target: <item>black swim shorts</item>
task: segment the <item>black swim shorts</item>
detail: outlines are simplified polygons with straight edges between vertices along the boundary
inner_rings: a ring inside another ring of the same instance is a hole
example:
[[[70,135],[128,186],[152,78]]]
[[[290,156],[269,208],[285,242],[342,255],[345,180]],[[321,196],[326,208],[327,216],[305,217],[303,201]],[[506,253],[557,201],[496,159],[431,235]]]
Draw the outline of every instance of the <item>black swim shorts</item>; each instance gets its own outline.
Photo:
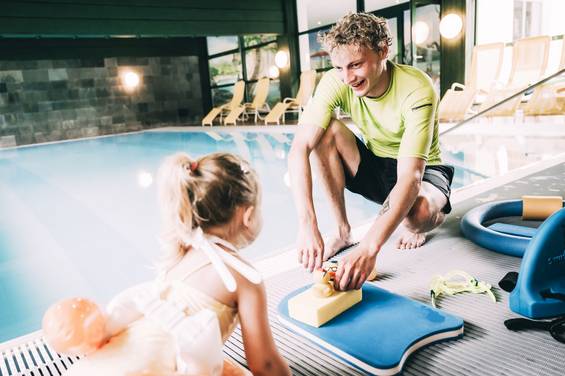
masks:
[[[392,158],[385,158],[374,155],[358,137],[357,140],[357,145],[360,155],[360,162],[357,173],[354,177],[345,174],[346,184],[346,188],[350,191],[361,195],[368,199],[377,203],[382,204],[396,183],[397,179],[397,160]],[[422,180],[427,182],[433,185],[441,191],[447,198],[447,202],[441,211],[447,214],[451,211],[450,197],[451,189],[451,185],[454,173],[454,167],[447,165],[434,165],[432,166],[426,166]]]

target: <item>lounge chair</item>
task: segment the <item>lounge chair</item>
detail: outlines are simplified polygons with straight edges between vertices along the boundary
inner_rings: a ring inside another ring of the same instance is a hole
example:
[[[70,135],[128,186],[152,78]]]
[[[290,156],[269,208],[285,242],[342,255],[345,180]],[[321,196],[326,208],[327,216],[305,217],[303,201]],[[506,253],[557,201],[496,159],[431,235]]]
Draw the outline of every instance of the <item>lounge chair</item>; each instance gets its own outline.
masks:
[[[524,114],[532,116],[537,115],[561,115],[565,114],[565,74],[562,75],[551,80],[537,87],[524,109]],[[561,59],[558,71],[565,69],[565,39],[564,37],[562,45]]]
[[[202,122],[202,126],[208,125],[212,126],[215,119],[220,115],[220,124],[222,121],[223,115],[225,115],[231,111],[239,106],[243,100],[244,95],[245,85],[244,81],[240,80],[234,85],[233,94],[231,101],[223,105],[216,107],[212,108],[208,114],[203,118]]]
[[[257,123],[258,118],[261,118],[260,113],[263,112],[269,112],[270,108],[266,101],[268,96],[270,79],[266,77],[259,80],[256,85],[254,98],[251,103],[246,103],[231,110],[224,120],[224,125],[232,124],[236,125],[237,120],[244,120],[251,114],[253,114],[255,123]]]
[[[282,102],[278,102],[265,118],[264,122],[266,125],[270,123],[275,123],[279,125],[282,117],[282,122],[285,123],[285,116],[287,112],[295,112],[300,114],[310,98],[311,98],[313,92],[316,84],[316,70],[309,70],[301,73],[300,78],[300,84],[295,98],[286,97]]]
[[[470,71],[466,85],[454,82],[444,95],[439,106],[439,117],[440,121],[458,121],[463,120],[473,105],[480,97],[484,97],[491,89],[491,85],[499,79],[503,59],[504,49],[504,43],[494,43],[490,44],[476,45],[473,49]]]
[[[511,96],[542,78],[547,66],[550,43],[550,36],[538,36],[520,39],[514,42],[512,64],[509,80],[504,88],[493,90],[482,104],[479,110],[483,110]],[[522,95],[517,97],[488,112],[485,116],[511,116],[521,103]]]

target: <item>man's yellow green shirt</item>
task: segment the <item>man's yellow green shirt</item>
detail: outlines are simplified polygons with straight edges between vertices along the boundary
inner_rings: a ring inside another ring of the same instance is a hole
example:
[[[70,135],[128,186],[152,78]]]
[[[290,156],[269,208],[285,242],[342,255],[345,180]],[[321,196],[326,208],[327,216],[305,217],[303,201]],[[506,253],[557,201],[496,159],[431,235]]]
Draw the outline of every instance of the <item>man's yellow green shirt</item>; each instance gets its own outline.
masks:
[[[318,84],[315,94],[306,107],[299,120],[299,124],[312,124],[327,129],[337,107],[350,115],[352,120],[362,134],[368,149],[378,156],[397,159],[401,157],[415,157],[423,159],[430,165],[441,164],[438,136],[438,121],[437,112],[439,98],[429,77],[422,71],[411,66],[397,64],[389,61],[387,66],[391,69],[391,81],[385,93],[379,97],[356,97],[349,85],[342,82],[335,69],[326,72]]]

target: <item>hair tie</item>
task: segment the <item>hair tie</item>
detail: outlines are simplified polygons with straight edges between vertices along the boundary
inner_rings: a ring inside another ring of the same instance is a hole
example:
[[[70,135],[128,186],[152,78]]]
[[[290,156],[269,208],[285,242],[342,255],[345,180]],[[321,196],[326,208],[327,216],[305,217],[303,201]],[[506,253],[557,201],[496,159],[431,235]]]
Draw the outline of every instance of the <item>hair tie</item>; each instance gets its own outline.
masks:
[[[194,161],[190,163],[189,167],[191,172],[194,172],[198,167],[198,162],[196,161]]]
[[[240,168],[242,172],[244,175],[249,173],[250,171],[250,170],[249,166],[244,163],[241,163],[240,166]]]

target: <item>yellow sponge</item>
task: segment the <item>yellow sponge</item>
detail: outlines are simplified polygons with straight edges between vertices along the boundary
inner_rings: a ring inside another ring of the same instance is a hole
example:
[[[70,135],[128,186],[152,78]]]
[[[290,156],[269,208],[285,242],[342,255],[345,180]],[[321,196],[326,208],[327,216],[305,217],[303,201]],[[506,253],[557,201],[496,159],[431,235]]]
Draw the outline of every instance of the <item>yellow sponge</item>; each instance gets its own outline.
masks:
[[[327,297],[320,297],[311,287],[305,291],[289,299],[288,304],[288,309],[290,317],[304,323],[315,327],[319,327],[340,314],[362,300],[362,289],[340,292],[336,292],[332,295]]]

